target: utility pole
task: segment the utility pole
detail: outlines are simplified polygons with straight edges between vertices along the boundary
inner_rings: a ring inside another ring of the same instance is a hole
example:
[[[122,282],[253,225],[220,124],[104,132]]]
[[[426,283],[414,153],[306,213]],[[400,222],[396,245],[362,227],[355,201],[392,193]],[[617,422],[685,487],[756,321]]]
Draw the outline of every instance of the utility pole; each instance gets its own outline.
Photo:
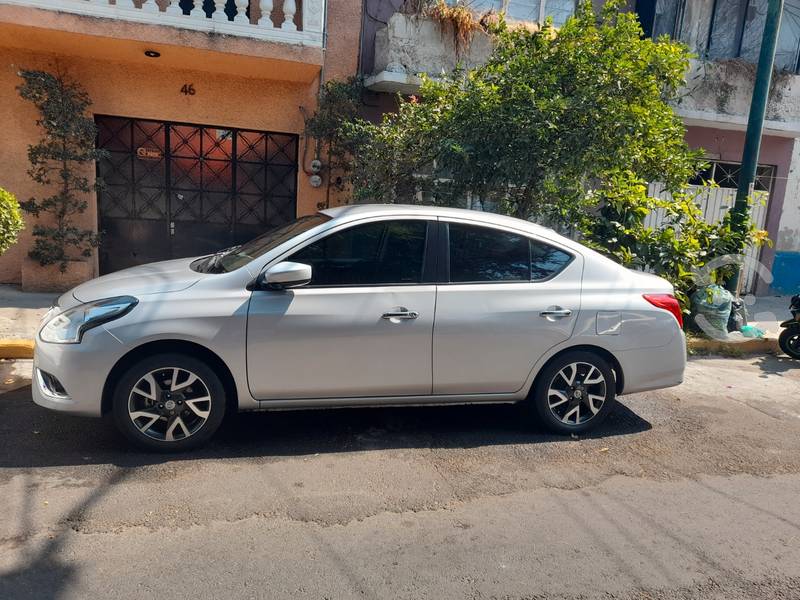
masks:
[[[748,226],[747,198],[752,195],[757,168],[762,134],[771,83],[775,54],[784,2],[780,0],[768,0],[768,7],[761,44],[759,58],[750,108],[736,198],[732,211],[732,229],[741,231]],[[736,271],[728,286],[729,290],[737,292],[739,283],[740,267]]]

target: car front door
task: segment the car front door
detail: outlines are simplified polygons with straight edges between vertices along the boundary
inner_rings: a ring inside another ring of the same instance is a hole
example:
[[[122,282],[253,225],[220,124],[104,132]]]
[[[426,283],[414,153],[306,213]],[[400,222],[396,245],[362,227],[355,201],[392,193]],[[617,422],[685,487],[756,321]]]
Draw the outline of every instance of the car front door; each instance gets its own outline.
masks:
[[[550,348],[571,336],[580,306],[580,291],[583,263],[581,256],[521,233],[472,223],[451,221],[442,223],[445,253],[444,281],[438,288],[433,349],[434,373],[434,394],[514,393],[523,386],[535,361]]]
[[[249,306],[247,333],[247,359],[250,390],[256,399],[336,398],[429,395],[432,388],[432,335],[436,290],[434,283],[435,261],[433,238],[437,232],[436,222],[418,218],[394,218],[341,226],[282,259],[312,265],[312,280],[307,286],[283,291],[254,291]]]

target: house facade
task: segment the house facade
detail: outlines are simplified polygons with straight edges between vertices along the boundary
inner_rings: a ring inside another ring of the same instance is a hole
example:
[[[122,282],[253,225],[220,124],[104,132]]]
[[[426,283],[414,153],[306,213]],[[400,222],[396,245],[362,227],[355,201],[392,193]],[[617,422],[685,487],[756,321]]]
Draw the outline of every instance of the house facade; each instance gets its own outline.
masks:
[[[734,199],[757,60],[768,0],[632,0],[627,7],[637,13],[646,36],[667,35],[686,44],[695,55],[680,102],[674,108],[687,126],[686,140],[692,148],[703,148],[711,166],[702,178],[715,180],[720,187],[703,207],[709,219],[719,218]],[[800,286],[800,105],[800,0],[786,0],[776,58],[776,70],[762,142],[759,171],[754,191],[764,206],[757,206],[757,223],[768,231],[775,246],[762,248],[757,258],[767,267],[752,277],[752,288],[757,294],[796,293]],[[403,13],[403,0],[365,0],[361,69],[368,89],[375,95],[370,104],[390,111],[394,94],[413,94],[420,86],[420,72],[434,76],[459,64],[468,67],[484,62],[492,50],[488,36],[475,34],[469,48],[457,50],[452,36],[444,35],[433,21]],[[573,0],[477,0],[469,4],[478,11],[505,11],[509,18],[529,22],[542,22],[548,16],[559,26],[574,10]]]
[[[41,139],[35,107],[18,96],[19,70],[45,70],[79,83],[88,92],[99,133],[97,143],[108,154],[88,176],[102,178],[103,188],[91,196],[80,225],[102,233],[102,242],[90,260],[73,264],[65,275],[52,267],[44,268],[26,256],[32,244],[32,217],[19,242],[0,258],[0,282],[21,284],[27,290],[64,289],[77,282],[135,264],[203,253],[241,242],[331,201],[327,183],[310,169],[316,146],[303,138],[304,115],[315,111],[320,81],[351,76],[357,71],[362,6],[360,0],[115,0],[0,0],[0,109],[6,133],[0,147],[3,170],[0,185],[22,200],[44,193],[28,176],[27,146]]]

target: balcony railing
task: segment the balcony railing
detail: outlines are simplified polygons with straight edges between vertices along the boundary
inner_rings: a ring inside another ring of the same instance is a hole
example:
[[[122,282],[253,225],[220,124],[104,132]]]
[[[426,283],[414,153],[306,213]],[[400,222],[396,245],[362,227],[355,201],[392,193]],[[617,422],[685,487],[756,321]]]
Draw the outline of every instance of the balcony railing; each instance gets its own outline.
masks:
[[[229,3],[224,0],[216,0],[212,2],[214,10],[207,14],[203,9],[203,0],[194,0],[192,8],[182,9],[179,0],[118,0],[114,3],[110,0],[0,0],[0,4],[25,6],[61,12],[141,23],[163,25],[200,31],[312,46],[323,46],[324,13],[326,0],[239,0]],[[228,13],[224,12],[228,3]]]

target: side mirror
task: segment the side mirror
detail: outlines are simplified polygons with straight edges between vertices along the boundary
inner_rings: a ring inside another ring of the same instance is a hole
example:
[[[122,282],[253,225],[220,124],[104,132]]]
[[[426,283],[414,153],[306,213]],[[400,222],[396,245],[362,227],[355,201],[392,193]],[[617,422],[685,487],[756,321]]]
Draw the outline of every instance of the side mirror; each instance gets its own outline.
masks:
[[[266,289],[277,290],[287,289],[308,284],[311,280],[312,276],[312,266],[305,264],[285,261],[272,266],[258,275],[257,282],[257,288],[264,290]]]

